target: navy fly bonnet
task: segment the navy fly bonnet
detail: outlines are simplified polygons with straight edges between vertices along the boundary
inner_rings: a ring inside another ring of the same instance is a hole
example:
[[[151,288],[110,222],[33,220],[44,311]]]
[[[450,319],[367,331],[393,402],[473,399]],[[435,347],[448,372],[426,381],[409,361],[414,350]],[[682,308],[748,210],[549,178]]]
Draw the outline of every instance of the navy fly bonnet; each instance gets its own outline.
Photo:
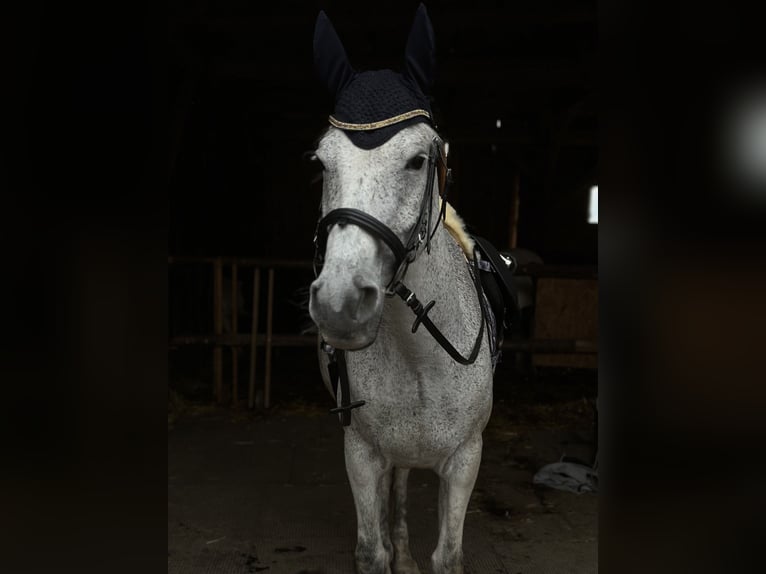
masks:
[[[424,5],[420,3],[407,42],[404,70],[400,73],[390,70],[356,72],[350,65],[344,48],[331,22],[322,10],[317,17],[313,44],[315,69],[320,80],[335,99],[334,111],[329,117],[330,124],[344,131],[355,146],[365,149],[371,149],[380,146],[403,128],[418,122],[426,122],[435,127],[428,96],[433,82],[435,62],[435,51],[433,30]]]

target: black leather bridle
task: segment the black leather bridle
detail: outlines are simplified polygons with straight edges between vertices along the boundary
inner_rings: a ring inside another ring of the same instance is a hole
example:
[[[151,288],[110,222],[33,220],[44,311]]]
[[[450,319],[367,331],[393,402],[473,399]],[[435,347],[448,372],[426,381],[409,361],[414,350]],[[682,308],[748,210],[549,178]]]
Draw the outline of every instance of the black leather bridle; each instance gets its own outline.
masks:
[[[337,224],[342,226],[350,223],[361,227],[387,245],[395,257],[395,272],[386,287],[386,293],[390,296],[394,294],[392,289],[404,276],[408,267],[416,258],[423,243],[426,242],[426,250],[430,254],[430,242],[438,227],[438,222],[431,228],[433,205],[433,189],[437,171],[439,169],[440,194],[443,200],[439,219],[446,217],[446,194],[450,176],[450,170],[446,168],[446,162],[442,153],[442,142],[436,135],[432,140],[428,158],[428,170],[427,181],[418,217],[405,245],[388,226],[369,214],[355,208],[336,208],[320,219],[317,225],[314,240],[315,247],[314,270],[317,277],[323,263],[327,239],[332,226]]]
[[[446,218],[447,194],[451,175],[442,152],[442,142],[436,135],[432,140],[429,153],[427,182],[417,221],[411,231],[406,244],[385,224],[371,215],[355,208],[338,208],[331,211],[318,221],[314,239],[315,248],[314,267],[315,276],[319,275],[324,259],[328,236],[333,225],[342,225],[352,224],[360,227],[387,245],[395,257],[394,273],[386,288],[386,296],[398,295],[416,315],[411,329],[414,334],[422,323],[432,336],[456,362],[465,365],[474,363],[478,355],[484,331],[484,308],[478,263],[478,255],[474,252],[472,273],[482,314],[479,332],[468,358],[461,355],[428,317],[428,313],[434,305],[434,300],[423,306],[412,291],[402,283],[408,267],[417,257],[424,242],[430,254],[430,242],[437,230],[441,220]],[[342,350],[334,349],[323,342],[322,347],[330,356],[330,373],[332,379],[340,379],[342,394],[342,405],[330,411],[341,414],[344,427],[350,424],[350,410],[364,405],[365,401],[350,402],[345,356]],[[440,213],[432,229],[433,190],[438,169],[439,189],[442,201]]]

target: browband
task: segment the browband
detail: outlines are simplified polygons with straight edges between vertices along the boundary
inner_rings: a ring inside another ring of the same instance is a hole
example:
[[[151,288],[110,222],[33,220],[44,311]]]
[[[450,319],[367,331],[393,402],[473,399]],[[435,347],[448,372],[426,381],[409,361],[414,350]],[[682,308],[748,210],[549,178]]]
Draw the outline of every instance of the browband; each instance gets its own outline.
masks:
[[[423,116],[430,120],[431,116],[428,111],[421,109],[415,109],[396,116],[375,122],[358,124],[345,122],[338,120],[331,115],[328,118],[330,124],[340,129],[354,131],[364,131],[377,129],[385,127],[408,120],[414,117]]]

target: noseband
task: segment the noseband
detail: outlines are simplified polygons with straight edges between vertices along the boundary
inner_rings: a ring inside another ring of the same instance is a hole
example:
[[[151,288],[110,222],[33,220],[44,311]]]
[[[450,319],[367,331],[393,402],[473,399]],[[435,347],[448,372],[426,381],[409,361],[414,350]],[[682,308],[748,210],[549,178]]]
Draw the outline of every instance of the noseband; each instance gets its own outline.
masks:
[[[417,220],[405,245],[386,224],[369,214],[355,208],[338,208],[331,211],[319,220],[314,237],[315,250],[314,265],[315,277],[319,275],[323,262],[331,226],[352,224],[360,227],[387,245],[395,258],[394,274],[386,287],[386,296],[398,295],[416,315],[412,328],[414,334],[422,323],[434,338],[454,360],[463,365],[469,365],[475,362],[480,348],[484,330],[484,308],[478,263],[478,254],[474,252],[472,273],[482,313],[480,328],[471,352],[468,357],[463,357],[431,321],[427,314],[436,303],[432,300],[424,307],[412,291],[404,285],[403,280],[409,266],[417,257],[424,242],[430,254],[430,242],[438,229],[440,221],[446,218],[447,196],[451,175],[442,152],[442,142],[436,135],[432,140],[429,152],[427,182]],[[342,386],[342,405],[330,411],[342,414],[343,426],[350,424],[350,410],[364,405],[364,401],[350,402],[344,351],[333,349],[323,341],[322,347],[330,356],[330,372],[332,380],[339,379]],[[433,192],[434,182],[437,176],[438,171],[440,197],[442,201],[440,213],[432,229]]]

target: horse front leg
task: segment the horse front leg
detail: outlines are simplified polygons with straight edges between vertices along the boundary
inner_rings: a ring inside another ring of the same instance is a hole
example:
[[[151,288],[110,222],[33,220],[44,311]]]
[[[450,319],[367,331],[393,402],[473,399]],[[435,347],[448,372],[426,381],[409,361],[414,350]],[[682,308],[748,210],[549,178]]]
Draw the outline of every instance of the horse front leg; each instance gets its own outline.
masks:
[[[380,517],[379,522],[382,542],[390,561],[390,558],[394,556],[394,551],[391,540],[389,517],[389,510],[390,496],[392,488],[392,481],[393,469],[390,468],[384,472],[381,478],[379,493]],[[396,574],[396,570],[392,573]]]
[[[390,565],[392,555],[390,538],[387,529],[387,511],[391,481],[391,468],[379,454],[350,427],[345,431],[345,455],[346,467],[355,503],[357,518],[357,544],[355,552],[356,569],[358,574],[391,574]]]
[[[409,537],[406,519],[407,482],[408,482],[409,469],[395,468],[393,480],[394,506],[393,534],[394,560],[393,570],[394,574],[420,574],[420,570],[411,555],[409,547]]]
[[[439,500],[439,538],[437,547],[431,557],[434,574],[464,574],[462,548],[463,530],[466,511],[479,469],[482,449],[482,436],[478,434],[462,444],[453,455],[441,464],[436,470],[440,477]]]

